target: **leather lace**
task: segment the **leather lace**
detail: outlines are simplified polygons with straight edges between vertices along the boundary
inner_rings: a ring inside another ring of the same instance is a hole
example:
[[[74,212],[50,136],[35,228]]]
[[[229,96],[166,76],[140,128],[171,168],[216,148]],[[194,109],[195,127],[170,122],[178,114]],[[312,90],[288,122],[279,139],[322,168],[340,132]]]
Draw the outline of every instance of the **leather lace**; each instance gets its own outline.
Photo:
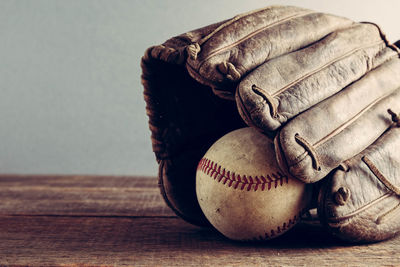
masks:
[[[265,100],[268,105],[270,109],[270,113],[273,118],[277,118],[278,116],[277,111],[277,107],[274,102],[273,99],[273,97],[265,90],[253,84],[252,87],[253,92],[258,95],[262,97]]]
[[[391,191],[397,195],[400,196],[400,188],[399,188],[389,181],[379,170],[367,156],[363,156],[362,159],[363,161],[368,167],[375,176]]]
[[[317,154],[314,148],[308,141],[303,138],[297,133],[295,135],[295,139],[297,143],[298,143],[307,151],[310,156],[312,160],[312,165],[315,170],[320,171],[321,169],[320,164],[318,159]]]

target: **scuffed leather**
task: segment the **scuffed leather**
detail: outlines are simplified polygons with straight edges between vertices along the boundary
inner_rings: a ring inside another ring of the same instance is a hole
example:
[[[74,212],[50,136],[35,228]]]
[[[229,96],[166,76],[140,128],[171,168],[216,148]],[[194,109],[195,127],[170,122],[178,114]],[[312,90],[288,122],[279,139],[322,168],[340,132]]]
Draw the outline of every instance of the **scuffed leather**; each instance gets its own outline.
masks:
[[[303,181],[312,182],[320,179],[343,161],[355,155],[375,141],[391,122],[386,113],[387,106],[399,110],[399,94],[396,90],[399,74],[398,51],[388,43],[379,28],[371,24],[357,23],[345,18],[295,7],[273,6],[240,15],[233,18],[176,36],[159,45],[148,48],[142,60],[142,80],[154,151],[159,165],[159,182],[161,193],[169,207],[188,222],[199,225],[208,224],[197,202],[195,191],[195,173],[197,163],[209,147],[220,137],[233,130],[244,127],[246,123],[275,138],[278,159],[281,166]],[[327,140],[315,149],[321,165],[321,171],[314,171],[309,154],[293,139],[297,133],[313,145],[321,140]],[[273,118],[264,98],[252,90],[253,83],[272,95],[277,93],[273,100],[278,112]],[[375,102],[365,112],[361,111],[372,102]],[[341,124],[353,121],[341,130]]]
[[[386,49],[386,41],[382,38],[380,30],[373,24],[354,23],[347,27],[331,33],[310,46],[300,50],[268,61],[251,72],[238,86],[236,96],[239,108],[244,119],[251,124],[265,132],[274,131],[290,119],[336,93],[361,77],[370,70],[381,64],[396,53],[390,49]],[[274,105],[278,113],[273,116],[270,103],[265,99],[265,93],[271,96]],[[254,90],[253,85],[262,89],[261,94]]]
[[[400,188],[400,155],[399,151],[400,145],[400,128],[396,126],[392,126],[389,130],[382,135],[378,140],[366,149],[354,157],[344,162],[341,167],[334,171],[332,175],[326,178],[326,185],[321,189],[318,202],[318,212],[321,220],[327,228],[340,238],[353,242],[371,242],[380,241],[391,237],[400,232],[400,196],[396,194],[392,191],[371,171],[371,167],[364,161],[366,156],[370,161],[388,181],[396,187]],[[349,195],[348,199],[343,203],[335,201],[335,196],[340,188],[347,188]]]
[[[191,223],[202,225],[208,224],[198,205],[195,193],[195,167],[198,161],[212,143],[228,132],[245,126],[238,112],[234,98],[236,87],[243,78],[265,62],[308,46],[327,35],[337,30],[348,27],[354,24],[351,20],[344,18],[296,7],[284,6],[272,6],[243,14],[236,17],[176,36],[159,45],[148,48],[142,60],[144,94],[152,139],[153,150],[160,165],[159,174],[160,190],[167,204],[180,216]]]
[[[296,7],[286,6],[272,6],[237,16],[221,25],[205,38],[194,42],[201,46],[196,59],[187,58],[187,67],[191,76],[201,83],[208,85],[218,90],[227,91],[233,95],[236,87],[231,85],[240,80],[242,77],[267,60],[292,52],[309,45],[338,29],[353,24],[351,20],[344,18]],[[220,64],[232,64],[239,76],[230,75],[221,71]]]
[[[392,106],[394,110],[400,110],[400,91],[396,89],[400,87],[400,60],[395,53],[395,57],[369,72],[360,79],[331,97],[317,104],[294,118],[281,129],[275,139],[279,163],[283,169],[288,170],[289,173],[307,183],[315,182],[323,178],[343,161],[349,159],[363,150],[375,141],[387,128],[392,123],[387,113],[387,109]],[[315,158],[295,139],[296,135],[300,136],[308,142],[317,154]],[[316,169],[314,166],[316,159],[319,163],[321,169]]]

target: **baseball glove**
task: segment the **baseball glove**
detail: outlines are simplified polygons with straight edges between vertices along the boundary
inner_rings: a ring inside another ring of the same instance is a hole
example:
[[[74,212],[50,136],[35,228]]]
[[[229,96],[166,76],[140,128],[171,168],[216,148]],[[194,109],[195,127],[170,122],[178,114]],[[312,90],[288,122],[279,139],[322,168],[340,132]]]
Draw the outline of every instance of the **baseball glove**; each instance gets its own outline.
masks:
[[[352,158],[343,162],[331,175],[324,180],[324,185],[320,191],[318,203],[318,212],[322,222],[334,235],[351,242],[368,242],[384,240],[391,237],[399,231],[400,208],[400,156],[398,152],[400,145],[400,131],[397,117],[396,122],[375,142],[366,149]]]
[[[289,174],[307,183],[319,181],[343,163],[371,146],[393,124],[386,114],[388,108],[400,111],[399,93],[400,81],[400,62],[397,48],[389,44],[379,27],[370,23],[357,23],[344,18],[295,7],[273,6],[243,14],[228,20],[186,33],[168,40],[162,45],[149,48],[142,59],[144,93],[152,136],[153,149],[159,163],[159,186],[167,204],[180,216],[191,223],[203,225],[208,224],[198,205],[195,192],[195,173],[198,162],[206,151],[215,141],[228,132],[248,125],[256,128],[274,139],[277,158],[281,168]],[[327,186],[321,195],[326,196],[332,187]],[[324,197],[319,203],[328,203]],[[334,214],[327,211],[319,214]],[[356,177],[363,178],[357,172]]]

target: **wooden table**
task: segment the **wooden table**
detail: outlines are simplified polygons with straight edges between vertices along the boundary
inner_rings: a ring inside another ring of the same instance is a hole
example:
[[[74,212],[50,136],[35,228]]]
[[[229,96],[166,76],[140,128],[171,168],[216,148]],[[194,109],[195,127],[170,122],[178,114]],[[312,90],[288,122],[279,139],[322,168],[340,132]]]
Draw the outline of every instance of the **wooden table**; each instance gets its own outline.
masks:
[[[185,222],[174,215],[165,205],[159,194],[155,178],[134,177],[62,176],[27,176],[1,175],[0,180],[0,265],[52,266],[56,265],[77,266],[331,266],[400,266],[400,237],[376,244],[352,246],[331,238],[319,225],[301,224],[282,237],[262,244],[246,244],[229,241],[213,230],[196,227]]]

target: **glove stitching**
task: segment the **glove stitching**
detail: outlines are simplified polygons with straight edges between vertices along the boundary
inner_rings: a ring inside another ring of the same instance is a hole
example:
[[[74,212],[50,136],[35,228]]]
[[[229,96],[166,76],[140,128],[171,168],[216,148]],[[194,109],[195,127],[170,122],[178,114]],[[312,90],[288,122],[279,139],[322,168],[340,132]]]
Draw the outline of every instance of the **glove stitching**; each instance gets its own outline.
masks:
[[[383,185],[385,185],[387,189],[388,189],[398,196],[400,196],[400,188],[399,188],[389,181],[379,170],[376,166],[367,156],[363,156],[362,159],[362,160],[367,166],[370,170],[375,176],[377,178],[381,181]]]
[[[270,95],[274,97],[282,93],[301,81],[306,79],[311,76],[330,66],[354,54],[360,51],[380,45],[384,44],[384,41],[380,40],[380,41],[375,43],[371,45],[370,44],[357,48],[351,49],[353,50],[348,51],[339,57],[334,59],[306,74],[305,74],[294,81],[293,81],[277,91]],[[368,71],[371,67],[367,67]]]
[[[328,141],[330,139],[337,135],[341,132],[351,124],[358,119],[374,106],[384,98],[392,94],[392,91],[389,92],[377,98],[372,102],[359,111],[358,113],[348,120],[334,130],[330,133],[325,136],[315,143],[314,146],[316,148]]]
[[[265,7],[267,8],[262,8],[251,11],[235,16],[231,19],[227,21],[219,26],[217,28],[207,35],[200,40],[199,43],[201,45],[211,38],[213,36],[218,32],[242,18],[264,11],[269,9],[269,7]]]
[[[393,196],[392,193],[386,193],[365,205],[359,208],[348,214],[341,217],[336,217],[328,218],[327,221],[329,223],[338,223],[345,220],[349,219],[366,210],[389,197]]]
[[[393,219],[394,215],[396,215],[398,212],[400,207],[400,203],[397,204],[397,205],[390,209],[386,212],[378,217],[376,221],[377,224],[383,224],[392,219]]]
[[[330,139],[337,135],[345,129],[364,114],[371,108],[381,100],[391,94],[393,92],[390,92],[376,99],[360,111],[354,116],[352,118],[345,122],[330,133],[328,134],[312,145],[308,141],[302,137],[296,132],[295,137],[296,142],[303,146],[310,156],[313,162],[313,168],[317,170],[320,168],[316,150],[319,146],[324,144]],[[295,159],[302,158],[289,166],[291,167],[297,165],[307,157],[302,156],[306,153],[302,153]]]
[[[204,63],[206,61],[217,54],[236,46],[263,31],[274,26],[281,24],[291,19],[309,15],[312,14],[317,14],[318,12],[311,11],[307,11],[305,12],[300,12],[281,19],[276,21],[248,34],[242,38],[228,45],[215,50],[206,57],[200,65],[199,68],[200,69]],[[220,26],[215,30],[207,36],[202,39],[198,42],[201,46],[202,45],[209,39],[219,31],[230,24],[238,20],[239,19],[237,19],[229,23],[230,21]]]

